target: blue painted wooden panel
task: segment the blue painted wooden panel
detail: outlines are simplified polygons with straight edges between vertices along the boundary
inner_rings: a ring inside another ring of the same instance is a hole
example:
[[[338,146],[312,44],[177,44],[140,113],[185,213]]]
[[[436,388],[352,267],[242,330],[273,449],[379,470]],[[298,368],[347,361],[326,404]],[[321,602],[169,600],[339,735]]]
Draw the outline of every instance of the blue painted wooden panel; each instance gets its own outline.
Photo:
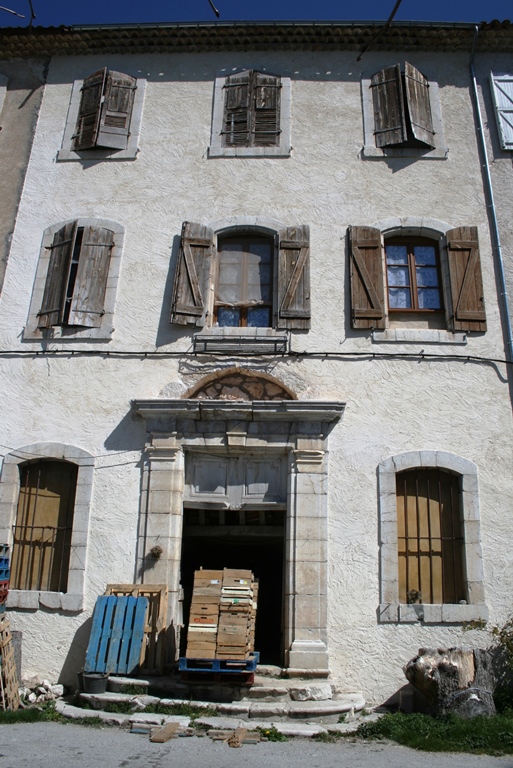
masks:
[[[144,597],[120,596],[111,595],[98,597],[95,607],[90,638],[87,650],[84,668],[85,672],[132,674],[137,671],[144,636],[145,618],[148,605],[148,599]]]

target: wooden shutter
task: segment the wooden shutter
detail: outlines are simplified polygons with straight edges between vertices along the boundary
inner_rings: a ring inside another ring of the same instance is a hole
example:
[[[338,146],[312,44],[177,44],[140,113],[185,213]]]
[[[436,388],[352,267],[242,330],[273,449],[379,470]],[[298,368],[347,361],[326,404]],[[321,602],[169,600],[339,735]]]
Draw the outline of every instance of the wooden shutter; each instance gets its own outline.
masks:
[[[499,75],[491,73],[490,78],[491,78],[492,90],[497,120],[501,141],[502,149],[513,150],[513,75]]]
[[[353,226],[349,228],[350,248],[350,277],[351,295],[352,327],[358,329],[385,329],[383,257],[380,230],[372,227]]]
[[[404,143],[407,139],[407,129],[406,125],[402,83],[401,68],[399,64],[386,68],[377,73],[371,78],[371,82],[374,110],[375,139],[377,148]]]
[[[281,81],[279,77],[261,74],[257,72],[254,76],[254,83],[253,100],[254,105],[253,118],[253,140],[254,146],[274,146],[279,143],[280,127],[280,121],[279,114]]]
[[[446,232],[448,262],[452,308],[452,315],[449,322],[451,331],[465,330],[482,332],[486,331],[486,321],[481,270],[477,227],[459,227]]]
[[[181,324],[193,324],[203,327],[206,317],[208,292],[214,256],[213,231],[207,227],[200,224],[185,221],[182,226],[182,231],[174,282],[172,302],[171,322]]]
[[[405,62],[405,88],[406,100],[409,113],[413,136],[430,147],[434,148],[435,144],[430,101],[428,80],[410,63]]]
[[[67,284],[68,284],[71,261],[77,230],[76,222],[70,222],[55,233],[52,245],[50,247],[51,251],[42,304],[38,317],[38,328],[47,328],[61,324],[64,312]]]
[[[99,128],[95,146],[118,149],[127,149],[130,123],[136,86],[136,79],[128,75],[113,71],[109,71],[107,75]]]
[[[77,272],[70,309],[68,323],[72,325],[91,327],[100,327],[102,315],[104,314],[104,301],[112,248],[114,244],[112,231],[101,227],[86,226],[83,230]]]
[[[301,225],[296,227],[289,227],[280,232],[278,271],[278,310],[277,327],[292,329],[310,329],[310,234],[308,225]]]
[[[81,150],[93,148],[96,146],[102,106],[102,100],[107,72],[106,67],[85,78],[82,86],[80,106],[73,146],[73,150]]]
[[[251,127],[250,91],[251,81],[251,72],[245,72],[227,77],[224,88],[225,92],[223,132],[223,144],[228,147],[249,146]]]

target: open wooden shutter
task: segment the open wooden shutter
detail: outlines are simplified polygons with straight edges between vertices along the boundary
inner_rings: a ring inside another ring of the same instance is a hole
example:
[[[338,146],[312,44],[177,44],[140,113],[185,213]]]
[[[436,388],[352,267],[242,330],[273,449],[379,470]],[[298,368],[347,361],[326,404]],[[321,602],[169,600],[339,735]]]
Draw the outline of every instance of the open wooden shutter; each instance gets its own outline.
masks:
[[[97,138],[101,112],[105,81],[107,76],[107,69],[104,68],[85,78],[82,86],[80,106],[73,146],[73,150],[80,150],[94,148],[97,143]]]
[[[70,222],[56,232],[51,247],[51,251],[42,304],[38,317],[38,328],[47,328],[61,324],[63,316],[72,255],[75,242],[77,226],[75,222]]]
[[[380,230],[372,227],[353,226],[349,228],[350,246],[350,279],[351,293],[352,327],[358,329],[385,329],[383,256],[382,251]]]
[[[310,237],[309,226],[304,225],[283,229],[279,235],[278,288],[278,309],[277,328],[306,329],[310,328],[311,311],[310,306]]]
[[[171,322],[181,324],[194,324],[200,326],[205,325],[205,317],[207,308],[206,303],[214,256],[213,231],[207,227],[197,223],[183,222],[182,231],[174,282],[171,315]]]
[[[118,149],[126,149],[128,142],[130,123],[136,86],[136,79],[128,75],[113,71],[108,71],[107,76],[98,134],[95,146]]]
[[[104,300],[107,283],[111,252],[113,244],[113,231],[100,227],[88,226],[84,227],[76,277],[70,309],[68,323],[72,325],[91,327],[100,327],[102,316],[104,312]]]
[[[451,330],[464,330],[482,332],[486,331],[486,321],[481,270],[477,227],[459,227],[446,232],[448,262],[452,308],[452,315],[449,320]]]
[[[281,81],[279,77],[267,75],[256,72],[254,76],[254,90],[253,95],[254,101],[253,124],[254,146],[274,146],[279,143],[280,127],[279,114]]]
[[[401,68],[398,64],[386,68],[377,73],[371,78],[371,82],[374,110],[375,139],[377,147],[384,147],[404,143],[407,139],[407,131],[403,95]]]
[[[224,120],[223,125],[223,144],[229,147],[248,146],[250,141],[251,123],[250,94],[251,72],[247,71],[227,77],[225,84]]]
[[[423,142],[430,147],[434,148],[434,134],[431,111],[428,80],[415,67],[409,63],[405,61],[405,82],[406,100],[409,112],[412,131],[415,138]]]
[[[499,74],[490,73],[492,90],[502,149],[513,150],[513,75]]]

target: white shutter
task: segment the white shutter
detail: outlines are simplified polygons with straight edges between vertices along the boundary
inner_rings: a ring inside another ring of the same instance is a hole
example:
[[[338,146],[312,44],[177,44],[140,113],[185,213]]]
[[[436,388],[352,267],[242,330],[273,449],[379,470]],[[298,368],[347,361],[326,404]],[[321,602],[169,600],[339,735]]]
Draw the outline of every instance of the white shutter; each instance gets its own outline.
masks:
[[[513,75],[497,74],[491,73],[490,78],[493,97],[501,143],[503,149],[513,150]]]

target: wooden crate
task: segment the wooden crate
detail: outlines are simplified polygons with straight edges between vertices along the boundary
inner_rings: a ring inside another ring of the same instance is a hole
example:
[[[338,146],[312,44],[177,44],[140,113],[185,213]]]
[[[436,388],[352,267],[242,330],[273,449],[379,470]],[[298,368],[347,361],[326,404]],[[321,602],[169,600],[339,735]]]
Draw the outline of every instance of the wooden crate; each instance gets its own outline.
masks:
[[[141,597],[146,597],[148,601],[148,609],[144,631],[144,641],[141,648],[140,669],[144,674],[163,675],[166,658],[166,635],[168,596],[167,586],[162,584],[108,584],[106,590],[105,595]]]
[[[20,704],[19,695],[19,685],[14,656],[14,649],[10,627],[10,622],[6,615],[2,614],[0,617],[0,704],[4,710],[17,710]]]

